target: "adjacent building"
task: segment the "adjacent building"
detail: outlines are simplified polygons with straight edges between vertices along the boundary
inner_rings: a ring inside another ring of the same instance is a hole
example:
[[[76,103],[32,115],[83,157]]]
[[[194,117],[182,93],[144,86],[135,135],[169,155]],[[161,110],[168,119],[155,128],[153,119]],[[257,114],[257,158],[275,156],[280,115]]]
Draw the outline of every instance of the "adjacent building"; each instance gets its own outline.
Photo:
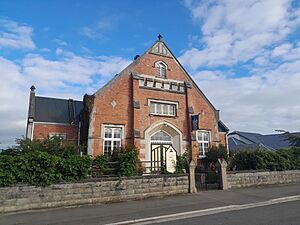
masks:
[[[259,149],[274,151],[279,149],[286,148],[290,148],[292,145],[288,139],[287,141],[287,137],[285,133],[263,135],[258,133],[245,132],[239,131],[235,131],[228,134],[229,145],[229,149],[231,152],[240,151],[253,151]]]
[[[143,54],[135,57],[134,61],[105,85],[92,95],[85,95],[82,102],[78,101],[37,97],[34,89],[31,90],[27,132],[27,138],[40,138],[57,134],[69,140],[87,145],[87,151],[89,155],[111,154],[114,149],[127,145],[135,145],[139,150],[139,158],[145,162],[152,162],[161,160],[164,156],[164,152],[171,146],[176,150],[177,154],[189,153],[195,161],[203,159],[209,147],[222,145],[227,146],[227,139],[228,127],[220,120],[219,111],[213,105],[189,75],[167,46],[159,34],[158,40]]]

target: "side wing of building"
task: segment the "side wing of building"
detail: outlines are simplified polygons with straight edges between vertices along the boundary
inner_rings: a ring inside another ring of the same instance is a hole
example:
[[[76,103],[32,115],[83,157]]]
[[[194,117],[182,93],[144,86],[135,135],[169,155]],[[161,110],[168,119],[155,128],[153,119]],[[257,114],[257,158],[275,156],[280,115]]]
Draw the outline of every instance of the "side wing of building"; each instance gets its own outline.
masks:
[[[79,144],[79,135],[80,117],[83,106],[83,104],[81,101],[77,101],[70,99],[61,99],[45,97],[37,96],[35,94],[35,89],[33,86],[31,89],[29,103],[29,110],[27,122],[26,138],[31,139],[35,139],[39,140],[54,136],[59,136],[66,141],[76,144]]]

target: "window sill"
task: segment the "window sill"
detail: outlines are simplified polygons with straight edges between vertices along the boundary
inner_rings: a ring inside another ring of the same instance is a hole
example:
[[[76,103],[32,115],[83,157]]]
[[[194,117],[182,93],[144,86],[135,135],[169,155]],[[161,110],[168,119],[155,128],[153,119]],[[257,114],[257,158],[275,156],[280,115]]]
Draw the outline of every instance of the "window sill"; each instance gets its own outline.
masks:
[[[164,115],[158,114],[151,114],[150,112],[149,116],[162,117],[175,118],[177,118],[177,116]]]

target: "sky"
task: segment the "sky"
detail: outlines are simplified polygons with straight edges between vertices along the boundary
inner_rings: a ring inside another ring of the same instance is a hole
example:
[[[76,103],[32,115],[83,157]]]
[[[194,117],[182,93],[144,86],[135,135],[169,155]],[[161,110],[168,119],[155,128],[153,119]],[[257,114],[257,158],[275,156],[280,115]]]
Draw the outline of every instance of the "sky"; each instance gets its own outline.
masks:
[[[162,34],[165,42],[216,108],[221,110],[221,120],[232,130],[264,133],[275,133],[277,129],[292,131],[300,131],[300,0],[207,0],[203,1],[187,0],[152,0],[144,1],[134,0],[88,1],[68,0],[62,1],[54,0],[50,1],[28,0],[24,1],[8,0],[0,0],[0,149],[14,144],[14,140],[25,134],[26,121],[28,108],[29,88],[33,83],[36,87],[37,95],[81,100],[85,93],[92,94],[130,63],[136,54],[141,54],[155,42],[158,34]]]

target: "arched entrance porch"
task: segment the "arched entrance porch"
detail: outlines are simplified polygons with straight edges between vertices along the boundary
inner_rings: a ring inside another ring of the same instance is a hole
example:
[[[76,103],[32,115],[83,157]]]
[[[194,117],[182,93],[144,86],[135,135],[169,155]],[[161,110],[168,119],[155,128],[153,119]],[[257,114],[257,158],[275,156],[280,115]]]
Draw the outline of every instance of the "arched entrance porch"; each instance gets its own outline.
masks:
[[[170,123],[166,121],[160,121],[153,124],[145,130],[145,141],[146,143],[145,159],[148,163],[144,166],[147,168],[147,172],[151,172],[150,171],[154,164],[150,161],[158,161],[163,158],[164,152],[171,145],[176,151],[178,155],[182,155],[182,133],[177,127]]]

